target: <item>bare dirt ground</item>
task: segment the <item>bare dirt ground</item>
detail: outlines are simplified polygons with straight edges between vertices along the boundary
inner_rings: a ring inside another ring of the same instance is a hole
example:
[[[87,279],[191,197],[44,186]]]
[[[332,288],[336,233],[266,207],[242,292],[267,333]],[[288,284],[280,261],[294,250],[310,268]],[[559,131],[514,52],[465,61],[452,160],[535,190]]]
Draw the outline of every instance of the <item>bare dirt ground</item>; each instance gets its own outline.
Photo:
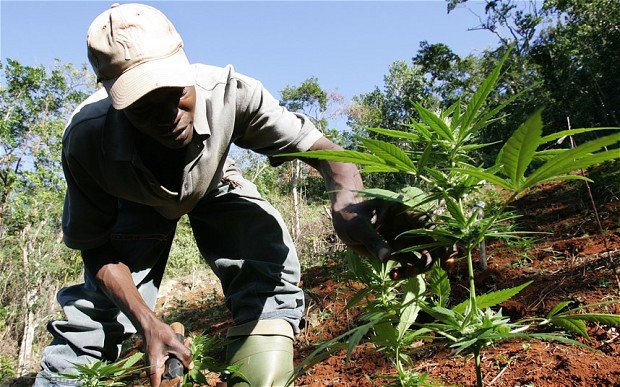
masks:
[[[505,313],[516,319],[531,316],[543,316],[560,301],[569,300],[576,306],[620,298],[617,268],[620,264],[620,201],[616,200],[599,206],[604,232],[600,232],[583,185],[548,183],[517,201],[515,205],[523,229],[542,232],[534,240],[515,243],[492,242],[488,244],[489,268],[477,272],[477,286],[481,293],[513,286],[532,280],[532,284],[511,300],[501,305]],[[533,341],[517,341],[503,342],[483,352],[482,366],[485,384],[496,386],[620,386],[620,331],[603,325],[587,324],[591,340],[577,339],[591,346],[593,350],[553,342]],[[359,310],[344,310],[344,306],[361,285],[346,279],[344,264],[335,261],[330,264],[305,270],[302,285],[309,295],[305,328],[297,339],[296,362],[301,361],[311,352],[315,343],[335,337],[354,326]],[[373,386],[389,384],[389,375],[396,374],[393,364],[369,344],[363,344],[355,350],[349,363],[345,363],[345,351],[337,352],[308,371],[295,382],[299,386]],[[182,319],[193,333],[222,334],[230,324],[227,313],[222,307],[217,283],[213,281],[203,286],[187,287],[182,298],[168,302],[162,314],[168,320]],[[475,386],[474,359],[470,356],[457,356],[444,347],[425,344],[412,350],[415,368],[420,373],[428,373],[434,384],[442,386]],[[454,301],[460,301],[468,295],[464,268],[458,263],[449,269]],[[599,312],[620,314],[620,304],[599,307]],[[219,376],[209,374],[209,384],[214,386]]]

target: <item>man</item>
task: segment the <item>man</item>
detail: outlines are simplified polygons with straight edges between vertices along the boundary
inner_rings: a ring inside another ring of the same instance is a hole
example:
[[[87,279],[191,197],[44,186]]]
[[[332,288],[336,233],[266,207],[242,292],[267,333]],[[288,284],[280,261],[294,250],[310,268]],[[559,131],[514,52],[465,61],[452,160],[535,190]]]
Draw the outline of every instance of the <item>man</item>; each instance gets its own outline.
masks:
[[[43,352],[42,369],[34,385],[75,385],[57,375],[61,372],[73,372],[75,364],[118,359],[121,342],[136,331],[142,335],[148,360],[151,386],[159,386],[166,359],[176,356],[186,368],[192,367],[190,350],[178,342],[171,328],[156,318],[153,309],[177,222],[182,215],[188,214],[199,250],[221,281],[227,304],[235,321],[227,336],[234,339],[227,352],[229,361],[238,363],[252,385],[281,385],[292,374],[293,342],[304,307],[302,290],[297,286],[300,270],[293,243],[278,212],[258,195],[255,185],[244,179],[227,157],[231,143],[270,156],[296,151],[340,148],[324,137],[305,116],[286,111],[255,79],[236,73],[232,67],[221,68],[199,64],[190,65],[183,51],[183,42],[170,21],[155,8],[138,4],[114,5],[95,19],[87,32],[88,58],[103,88],[82,103],[73,115],[63,138],[63,167],[68,185],[63,216],[64,241],[69,247],[81,250],[85,268],[85,283],[62,289],[57,296],[67,320],[50,322],[48,328],[55,339]],[[368,213],[352,191],[363,189],[357,168],[350,164],[319,161],[309,163],[320,172],[330,193],[335,231],[349,246],[359,252],[385,261],[389,255],[388,245],[374,230]]]

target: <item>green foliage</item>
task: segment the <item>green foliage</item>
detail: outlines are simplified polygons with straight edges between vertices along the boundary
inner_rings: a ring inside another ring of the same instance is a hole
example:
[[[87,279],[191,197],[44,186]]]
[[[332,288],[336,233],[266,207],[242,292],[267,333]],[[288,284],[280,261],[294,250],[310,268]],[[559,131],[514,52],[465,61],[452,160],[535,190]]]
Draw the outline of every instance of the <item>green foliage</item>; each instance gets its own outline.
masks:
[[[0,65],[0,239],[0,308],[3,312],[2,325],[3,348],[12,348],[11,354],[24,360],[36,353],[36,348],[49,338],[41,335],[45,331],[43,321],[49,320],[56,311],[57,305],[53,302],[56,291],[64,284],[76,280],[81,271],[81,262],[76,253],[64,247],[61,241],[60,220],[65,186],[60,165],[61,138],[64,126],[74,108],[94,87],[95,83],[85,70],[57,62],[51,66],[25,66],[14,60],[8,59]]]
[[[183,383],[183,387],[190,387],[196,385],[205,385],[207,381],[203,373],[205,371],[215,372],[224,375],[230,375],[234,374],[244,380],[248,380],[239,371],[240,365],[226,365],[217,360],[212,354],[223,351],[229,342],[217,336],[200,335],[192,338],[190,346],[193,356],[194,368],[186,374]]]
[[[496,184],[512,192],[515,196],[534,186],[546,181],[552,180],[575,179],[590,180],[582,176],[569,174],[570,172],[580,169],[586,169],[594,165],[619,158],[617,149],[608,150],[608,148],[620,142],[620,132],[593,140],[571,149],[561,151],[549,156],[544,164],[535,170],[526,178],[525,173],[532,162],[537,148],[543,142],[541,136],[542,132],[541,111],[538,111],[517,130],[501,150],[492,172],[468,167],[456,170]],[[504,179],[498,178],[498,174],[504,175]],[[569,134],[574,131],[563,131]]]
[[[581,313],[582,310],[605,305],[615,304],[619,301],[611,301],[594,304],[583,305],[577,308],[567,309],[572,302],[570,301],[564,301],[559,303],[551,309],[543,320],[541,321],[540,325],[548,324],[556,326],[569,332],[589,339],[589,335],[587,334],[585,322],[592,322],[612,326],[620,326],[620,315],[601,313]]]
[[[0,114],[3,118],[0,122],[0,227],[19,227],[30,220],[23,206],[8,206],[9,201],[22,200],[26,202],[45,196],[52,200],[57,200],[64,187],[60,165],[60,150],[62,133],[65,123],[76,104],[86,97],[94,84],[87,76],[84,69],[78,70],[70,65],[62,65],[59,61],[52,68],[23,66],[19,62],[8,59],[6,64],[0,64],[0,79],[3,83],[0,87]]]
[[[607,150],[620,142],[620,132],[583,143],[572,149],[563,149],[552,152],[544,150],[544,163],[536,168],[533,164],[540,146],[560,137],[588,132],[596,129],[575,129],[544,137],[541,110],[533,114],[514,132],[501,149],[493,166],[485,169],[471,165],[472,159],[469,152],[484,145],[476,143],[477,134],[495,120],[497,115],[509,104],[508,100],[491,110],[485,106],[487,100],[498,83],[501,67],[508,57],[509,51],[466,103],[459,101],[444,111],[435,112],[414,103],[421,121],[412,120],[410,133],[381,129],[373,131],[398,140],[398,145],[375,139],[359,138],[368,153],[355,151],[327,151],[304,153],[304,157],[356,163],[363,166],[364,172],[396,172],[414,177],[425,188],[414,203],[402,191],[368,190],[362,194],[413,205],[434,204],[434,227],[407,231],[402,234],[430,237],[434,242],[411,246],[400,251],[414,252],[437,246],[458,246],[465,251],[470,287],[468,300],[448,309],[449,285],[440,268],[435,268],[428,277],[433,282],[427,287],[434,293],[429,299],[425,294],[421,275],[410,279],[401,291],[398,283],[390,283],[387,274],[397,264],[391,260],[386,265],[370,262],[367,266],[353,263],[352,272],[369,287],[362,291],[363,295],[372,294],[376,297],[369,300],[359,326],[349,332],[349,352],[370,329],[374,330],[372,341],[386,352],[393,354],[400,375],[409,358],[400,351],[414,338],[424,338],[430,331],[448,341],[457,352],[468,351],[474,353],[478,387],[482,385],[480,350],[498,341],[511,338],[535,338],[581,344],[559,335],[522,333],[530,326],[514,322],[491,308],[512,297],[530,283],[480,296],[476,295],[472,251],[487,238],[516,238],[521,234],[505,226],[514,216],[505,210],[508,203],[531,187],[549,180],[588,179],[570,172],[620,157],[617,149]],[[492,213],[483,218],[466,203],[467,198],[480,193],[483,181],[507,189],[512,195]],[[616,322],[617,316],[597,314],[557,315],[558,310],[548,321],[583,335],[585,331],[584,321]],[[415,320],[420,309],[436,319],[435,323],[417,324]],[[406,151],[414,147],[402,146],[403,140],[422,145],[423,152]],[[413,332],[407,328],[412,324],[421,327]]]
[[[99,361],[87,364],[75,364],[76,373],[61,373],[60,375],[66,378],[78,381],[85,387],[123,386],[127,384],[121,381],[121,380],[141,370],[143,367],[133,367],[145,354],[138,352],[131,356],[113,363],[105,361]]]
[[[16,366],[14,361],[12,357],[8,355],[0,355],[0,382],[13,378],[16,374]]]
[[[405,369],[405,365],[411,365],[411,360],[403,350],[415,341],[421,339],[428,330],[424,329],[413,331],[409,329],[414,323],[420,311],[420,305],[423,299],[426,286],[422,276],[416,276],[400,281],[392,281],[389,276],[390,271],[394,268],[395,262],[391,261],[382,264],[373,259],[364,258],[349,252],[346,256],[352,279],[362,283],[366,286],[357,292],[349,301],[346,308],[352,308],[365,300],[364,310],[356,327],[333,339],[322,343],[296,367],[292,381],[298,375],[324,359],[336,351],[347,348],[347,362],[354,349],[365,336],[370,335],[370,341],[376,345],[380,352],[392,357],[398,372],[398,381],[399,385],[407,386],[409,382],[419,377],[421,381],[425,380],[425,375],[418,375]]]
[[[532,280],[516,287],[511,288],[503,289],[485,294],[477,298],[477,304],[479,308],[483,309],[492,307],[500,304],[505,301],[509,300],[517,294],[527,286],[531,284]],[[452,310],[458,313],[465,313],[466,310],[469,304],[465,301],[453,307]]]
[[[178,223],[176,232],[169,256],[168,263],[166,267],[166,275],[172,278],[188,275],[197,271],[204,270],[205,263],[197,248],[188,218],[184,215]]]
[[[302,112],[310,117],[317,126],[321,129],[327,127],[327,121],[324,117],[328,104],[328,94],[320,85],[317,77],[310,77],[299,85],[295,87],[291,86],[285,87],[281,92],[281,104],[291,111],[295,111]]]

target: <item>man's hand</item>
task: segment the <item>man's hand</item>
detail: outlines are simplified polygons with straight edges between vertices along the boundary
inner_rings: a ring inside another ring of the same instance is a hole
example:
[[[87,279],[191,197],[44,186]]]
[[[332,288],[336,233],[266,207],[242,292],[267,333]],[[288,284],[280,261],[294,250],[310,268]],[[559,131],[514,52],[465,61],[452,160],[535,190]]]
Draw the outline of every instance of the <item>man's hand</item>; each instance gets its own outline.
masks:
[[[376,229],[373,220],[376,212],[375,203],[371,201],[364,201],[362,202],[353,202],[345,206],[341,209],[332,211],[332,219],[335,231],[341,240],[350,248],[357,253],[366,256],[373,257],[382,262],[387,261],[391,255],[391,250],[390,246],[384,238]]]
[[[413,276],[428,270],[436,259],[444,259],[444,250],[420,251],[421,258],[412,253],[402,254],[392,254],[402,249],[413,245],[433,242],[420,237],[412,236],[396,238],[401,234],[412,229],[428,227],[430,219],[425,214],[408,212],[403,204],[378,200],[361,200],[355,193],[364,189],[359,171],[354,164],[301,158],[307,163],[319,171],[324,179],[332,204],[332,214],[335,231],[347,246],[359,254],[376,258],[382,262],[392,259],[399,261],[401,265],[390,273],[391,279],[399,279]],[[309,150],[338,150],[342,148],[323,137],[312,146]]]
[[[182,343],[178,340],[176,334],[169,325],[157,320],[155,323],[151,324],[143,330],[142,334],[144,341],[144,346],[149,362],[149,374],[151,386],[156,387],[160,385],[165,369],[165,363],[171,356],[179,359],[186,369],[193,369],[192,355],[189,349],[189,339]]]

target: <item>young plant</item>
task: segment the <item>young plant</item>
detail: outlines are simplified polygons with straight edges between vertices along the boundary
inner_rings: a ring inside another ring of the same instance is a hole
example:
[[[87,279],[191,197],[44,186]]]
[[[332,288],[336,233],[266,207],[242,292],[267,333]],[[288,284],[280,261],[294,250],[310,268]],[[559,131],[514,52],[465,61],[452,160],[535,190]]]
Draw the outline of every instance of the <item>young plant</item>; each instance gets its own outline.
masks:
[[[238,365],[227,365],[221,362],[211,354],[224,351],[229,342],[216,336],[198,335],[192,339],[190,346],[193,356],[194,368],[187,373],[182,386],[189,387],[196,385],[202,386],[208,384],[203,372],[206,371],[215,372],[225,376],[229,376],[233,374],[244,380],[247,379],[240,373]]]
[[[113,363],[105,361],[99,361],[87,364],[75,364],[76,373],[60,373],[62,377],[80,382],[82,386],[87,387],[120,386],[127,385],[121,380],[143,369],[140,367],[133,367],[145,354],[138,352],[131,356]]]
[[[402,280],[395,281],[390,278],[390,274],[396,265],[396,261],[390,261],[384,264],[374,260],[361,257],[349,252],[346,256],[352,279],[362,283],[366,286],[357,292],[344,308],[349,309],[358,305],[363,300],[367,300],[356,327],[333,339],[321,344],[296,367],[296,371],[290,383],[302,372],[308,369],[336,351],[347,348],[347,362],[354,349],[364,337],[369,336],[371,342],[377,346],[378,350],[392,358],[397,371],[396,380],[398,384],[403,386],[418,385],[428,385],[427,376],[408,371],[405,366],[412,366],[411,358],[403,351],[416,341],[423,339],[427,329],[413,331],[409,329],[416,319],[420,310],[420,303],[426,287],[422,274]]]
[[[597,307],[619,304],[617,300],[584,305],[575,308],[567,309],[572,302],[570,301],[564,301],[559,303],[550,310],[544,318],[530,318],[523,321],[528,321],[537,322],[541,326],[549,324],[563,330],[583,337],[589,339],[586,327],[585,322],[589,322],[600,323],[611,326],[620,326],[620,315],[605,313],[580,313],[584,310],[588,310]]]

